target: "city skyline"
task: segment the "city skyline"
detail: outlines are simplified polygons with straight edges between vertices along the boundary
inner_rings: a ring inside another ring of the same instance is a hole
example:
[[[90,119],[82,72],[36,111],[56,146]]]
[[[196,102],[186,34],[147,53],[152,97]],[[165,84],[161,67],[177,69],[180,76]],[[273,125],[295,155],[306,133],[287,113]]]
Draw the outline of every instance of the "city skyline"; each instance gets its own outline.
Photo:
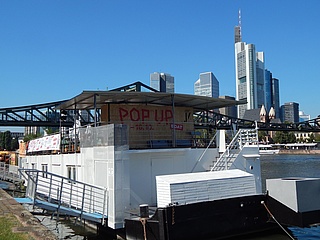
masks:
[[[160,3],[143,1],[138,5],[126,0],[120,3],[100,1],[89,3],[85,1],[71,1],[67,2],[51,1],[30,1],[26,2],[14,1],[3,1],[0,11],[1,33],[0,44],[0,77],[3,91],[0,97],[0,108],[29,105],[68,99],[86,90],[108,90],[137,81],[149,84],[149,73],[154,72],[169,72],[175,79],[175,92],[180,93],[193,94],[193,84],[201,72],[214,72],[220,83],[220,95],[236,96],[234,50],[234,28],[238,23],[238,10],[242,11],[242,41],[255,44],[258,51],[266,52],[266,66],[280,82],[280,105],[289,102],[298,102],[301,110],[315,118],[320,114],[320,110],[317,106],[318,86],[319,88],[317,56],[320,50],[316,48],[320,33],[315,31],[319,18],[317,10],[320,5],[317,1],[302,2],[298,1],[272,1],[264,2],[247,1],[243,2],[237,1],[203,1],[201,4],[187,0],[183,5],[166,0]],[[201,12],[201,17],[191,17],[193,13]],[[166,18],[159,18],[164,11],[168,12]],[[130,11],[135,6],[136,12]]]

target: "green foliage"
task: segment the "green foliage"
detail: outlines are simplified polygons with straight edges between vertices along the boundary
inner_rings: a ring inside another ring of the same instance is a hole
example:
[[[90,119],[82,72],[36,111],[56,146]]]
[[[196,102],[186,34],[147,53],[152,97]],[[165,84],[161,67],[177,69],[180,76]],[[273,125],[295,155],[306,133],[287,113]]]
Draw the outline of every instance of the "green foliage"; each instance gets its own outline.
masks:
[[[42,135],[36,134],[27,134],[29,135],[25,135],[23,140],[24,142],[28,142],[29,141],[37,138],[41,136]]]
[[[283,144],[290,143],[294,143],[296,142],[296,138],[293,132],[281,131],[277,131],[273,139],[275,143]]]
[[[11,150],[14,150],[19,149],[19,142],[17,138],[12,138],[11,141],[11,145],[10,146]]]
[[[315,137],[313,133],[312,132],[309,136],[308,142],[312,143],[313,142],[315,141]]]
[[[11,151],[12,150],[11,147],[11,142],[12,136],[11,138],[11,133],[10,131],[6,131],[6,133],[5,131],[3,136],[4,140],[4,149]]]
[[[4,148],[3,136],[3,132],[0,132],[0,150],[3,150]]]
[[[10,131],[5,131],[7,132],[0,132],[0,150],[6,150],[11,151],[15,150],[19,148],[18,139],[13,139]]]
[[[57,128],[49,128],[51,127],[45,129],[46,134],[50,135],[55,133],[59,132],[59,129]]]
[[[266,136],[268,135],[266,131],[258,131],[258,136],[259,142],[265,141]]]

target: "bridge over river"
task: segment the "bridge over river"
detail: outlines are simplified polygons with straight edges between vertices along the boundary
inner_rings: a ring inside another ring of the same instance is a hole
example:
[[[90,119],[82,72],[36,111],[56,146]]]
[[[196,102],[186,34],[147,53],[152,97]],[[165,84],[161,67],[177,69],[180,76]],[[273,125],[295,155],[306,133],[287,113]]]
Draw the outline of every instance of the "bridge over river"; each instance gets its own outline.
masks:
[[[201,128],[205,127],[215,129],[229,129],[254,128],[257,126],[260,130],[273,131],[290,131],[313,132],[320,132],[320,117],[305,122],[291,123],[257,122],[250,120],[236,118],[220,114],[212,110],[221,107],[238,105],[244,103],[231,100],[216,99],[199,96],[168,93],[161,93],[140,82],[137,82],[132,84],[108,91],[85,91],[73,98],[68,100],[24,106],[0,108],[0,126],[32,126],[55,127],[72,127],[75,123],[75,119],[80,120],[81,125],[98,125],[101,120],[101,107],[106,104],[120,104],[124,103],[135,104],[156,104],[170,106],[188,106],[195,109],[194,116],[195,128]],[[141,88],[145,88],[148,92],[143,92]]]

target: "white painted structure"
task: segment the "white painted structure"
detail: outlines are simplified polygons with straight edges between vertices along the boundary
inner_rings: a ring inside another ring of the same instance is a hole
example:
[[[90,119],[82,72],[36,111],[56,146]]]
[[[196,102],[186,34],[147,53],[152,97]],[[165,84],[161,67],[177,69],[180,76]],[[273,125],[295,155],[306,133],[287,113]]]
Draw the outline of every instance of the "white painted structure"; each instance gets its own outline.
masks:
[[[81,143],[81,153],[46,155],[28,155],[22,163],[22,168],[32,168],[40,170],[46,169],[50,172],[90,184],[108,188],[108,226],[115,229],[124,227],[124,219],[129,216],[130,211],[138,208],[140,204],[144,203],[150,206],[156,206],[157,202],[156,187],[156,176],[166,174],[174,174],[190,172],[194,167],[194,172],[206,171],[212,163],[219,155],[217,148],[209,148],[202,157],[200,162],[197,161],[203,153],[204,149],[188,148],[129,150],[127,143],[126,135],[127,129],[125,125],[110,125],[92,128],[88,131],[84,130],[80,131]],[[101,134],[99,141],[90,141],[95,134]]]
[[[281,151],[280,150],[273,147],[272,145],[268,144],[262,144],[260,145],[259,146],[259,154],[264,155],[270,155],[277,154]]]
[[[311,211],[320,210],[320,202],[317,200],[320,199],[320,178],[283,178],[279,179],[266,179],[266,187],[270,196],[277,200],[283,204],[296,212],[306,212]]]
[[[179,174],[159,176],[156,177],[157,187],[157,197],[158,207],[165,207],[171,204],[177,204],[181,205],[222,199],[246,196],[255,195],[258,193],[256,188],[254,176],[246,172],[237,169],[231,170],[206,172],[183,174]]]

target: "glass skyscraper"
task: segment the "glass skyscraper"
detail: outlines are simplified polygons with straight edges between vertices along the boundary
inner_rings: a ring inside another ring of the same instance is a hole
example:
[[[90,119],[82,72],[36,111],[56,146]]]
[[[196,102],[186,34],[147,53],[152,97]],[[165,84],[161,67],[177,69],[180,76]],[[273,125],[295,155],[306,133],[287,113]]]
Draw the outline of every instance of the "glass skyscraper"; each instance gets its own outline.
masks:
[[[271,107],[273,107],[275,111],[276,117],[276,118],[280,118],[280,105],[279,86],[279,80],[275,78],[272,77],[272,73],[268,70],[265,70],[265,106],[267,111],[269,112]]]
[[[194,94],[197,95],[211,97],[218,98],[219,96],[219,83],[215,76],[212,72],[204,72],[206,73],[202,73],[199,75],[199,79],[194,83]]]
[[[237,42],[236,40],[241,38],[241,36],[235,36],[235,58],[236,80],[236,100],[243,101],[247,102],[247,104],[238,105],[238,117],[241,118],[243,117],[246,110],[260,108],[265,102],[265,81],[264,52],[256,52],[254,44],[247,44],[244,42]],[[237,29],[240,27],[236,26],[235,33],[238,33]]]
[[[169,74],[165,73],[161,73],[155,72],[150,74],[150,86],[155,89],[161,92],[175,93],[174,92],[174,77]]]
[[[288,102],[281,106],[281,108],[282,122],[295,123],[299,122],[299,104],[294,102]]]

